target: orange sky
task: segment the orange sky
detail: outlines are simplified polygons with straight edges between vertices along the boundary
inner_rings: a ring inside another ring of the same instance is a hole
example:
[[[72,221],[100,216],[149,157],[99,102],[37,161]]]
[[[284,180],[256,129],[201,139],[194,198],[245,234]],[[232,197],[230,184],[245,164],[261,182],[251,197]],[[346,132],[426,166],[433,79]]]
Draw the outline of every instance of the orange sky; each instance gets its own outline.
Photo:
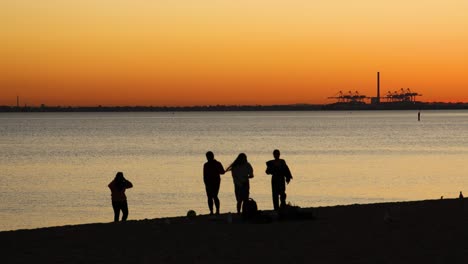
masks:
[[[424,1],[400,0],[387,1],[353,0],[330,0],[326,1],[292,0],[287,1],[271,0],[179,0],[175,1],[115,0],[70,0],[64,1],[42,0],[3,0],[0,4],[0,105],[15,105],[17,94],[24,105],[169,105],[331,103],[326,99],[340,91],[357,90],[369,96],[375,96],[376,71],[381,71],[381,94],[406,87],[423,94],[419,99],[425,101],[468,101],[468,0]]]

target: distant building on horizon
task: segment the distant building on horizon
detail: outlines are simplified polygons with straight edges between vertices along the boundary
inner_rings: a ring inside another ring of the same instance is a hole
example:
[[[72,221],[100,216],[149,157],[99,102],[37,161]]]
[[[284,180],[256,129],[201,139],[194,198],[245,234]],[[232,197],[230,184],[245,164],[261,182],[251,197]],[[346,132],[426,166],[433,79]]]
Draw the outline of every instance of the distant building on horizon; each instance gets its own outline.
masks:
[[[417,103],[416,97],[423,95],[415,92],[414,92],[409,88],[401,88],[400,90],[392,92],[390,91],[387,92],[386,96],[382,97],[380,94],[380,72],[377,72],[377,89],[375,97],[368,97],[359,93],[358,91],[352,92],[344,93],[340,91],[334,96],[328,97],[328,99],[334,99],[337,101],[333,104],[348,104],[353,105],[366,104],[364,101],[370,99],[370,105],[391,104],[413,104]],[[382,101],[384,98],[385,102]]]

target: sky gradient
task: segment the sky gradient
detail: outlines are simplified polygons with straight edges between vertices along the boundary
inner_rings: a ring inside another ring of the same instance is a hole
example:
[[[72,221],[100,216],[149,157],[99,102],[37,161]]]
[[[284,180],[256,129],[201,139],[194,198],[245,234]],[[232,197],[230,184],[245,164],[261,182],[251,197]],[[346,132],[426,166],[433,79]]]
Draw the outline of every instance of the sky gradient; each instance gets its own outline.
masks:
[[[0,6],[0,105],[16,105],[16,95],[21,97],[21,104],[36,105],[154,105],[277,104],[308,103],[332,103],[326,98],[340,91],[356,90],[368,96],[376,96],[376,71],[381,72],[381,94],[407,87],[424,95],[418,100],[454,102],[468,100],[468,0],[425,1],[405,0],[381,1],[359,0],[337,0],[321,1],[299,0],[282,1],[272,0],[217,0],[160,0],[156,1],[136,0],[41,0],[2,0]]]

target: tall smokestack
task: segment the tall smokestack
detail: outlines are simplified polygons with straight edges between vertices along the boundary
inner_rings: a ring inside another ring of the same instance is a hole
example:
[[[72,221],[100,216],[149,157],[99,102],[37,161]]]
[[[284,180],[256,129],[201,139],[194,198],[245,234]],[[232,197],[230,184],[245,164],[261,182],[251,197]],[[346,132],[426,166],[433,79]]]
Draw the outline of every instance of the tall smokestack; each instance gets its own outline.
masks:
[[[380,72],[377,72],[377,102],[380,103]]]

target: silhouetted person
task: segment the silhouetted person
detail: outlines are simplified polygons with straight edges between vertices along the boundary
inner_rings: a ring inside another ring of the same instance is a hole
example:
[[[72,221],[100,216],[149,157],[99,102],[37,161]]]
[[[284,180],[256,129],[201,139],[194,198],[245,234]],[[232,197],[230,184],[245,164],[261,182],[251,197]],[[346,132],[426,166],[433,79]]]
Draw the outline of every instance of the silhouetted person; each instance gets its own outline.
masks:
[[[464,197],[462,193],[462,191],[461,192],[460,190],[459,199],[463,199]]]
[[[114,222],[118,222],[119,220],[120,211],[122,211],[122,221],[126,221],[128,216],[128,209],[127,198],[125,194],[125,190],[133,187],[132,183],[124,178],[123,172],[118,172],[115,177],[113,181],[108,185],[111,191],[112,205],[114,212]]]
[[[203,178],[204,180],[210,214],[213,214],[213,202],[216,208],[216,214],[219,214],[220,202],[218,196],[220,185],[221,178],[220,175],[225,173],[224,169],[222,165],[219,161],[215,160],[213,152],[209,151],[205,154],[208,161],[204,164],[203,171]]]
[[[284,207],[286,204],[286,183],[290,184],[289,183],[292,178],[292,176],[289,168],[284,160],[279,158],[280,156],[280,151],[276,149],[273,152],[274,160],[267,161],[266,164],[267,166],[266,173],[272,175],[271,180],[272,190],[272,194],[274,210],[278,210],[280,208],[279,199],[281,202],[281,207]]]
[[[418,121],[420,121],[421,113],[422,112],[418,111]]]
[[[242,203],[249,199],[249,191],[250,187],[249,183],[249,179],[254,177],[252,165],[247,161],[247,157],[245,153],[240,153],[233,163],[225,171],[231,171],[233,179],[235,189],[235,193],[237,204],[237,213],[240,214],[242,205]]]

